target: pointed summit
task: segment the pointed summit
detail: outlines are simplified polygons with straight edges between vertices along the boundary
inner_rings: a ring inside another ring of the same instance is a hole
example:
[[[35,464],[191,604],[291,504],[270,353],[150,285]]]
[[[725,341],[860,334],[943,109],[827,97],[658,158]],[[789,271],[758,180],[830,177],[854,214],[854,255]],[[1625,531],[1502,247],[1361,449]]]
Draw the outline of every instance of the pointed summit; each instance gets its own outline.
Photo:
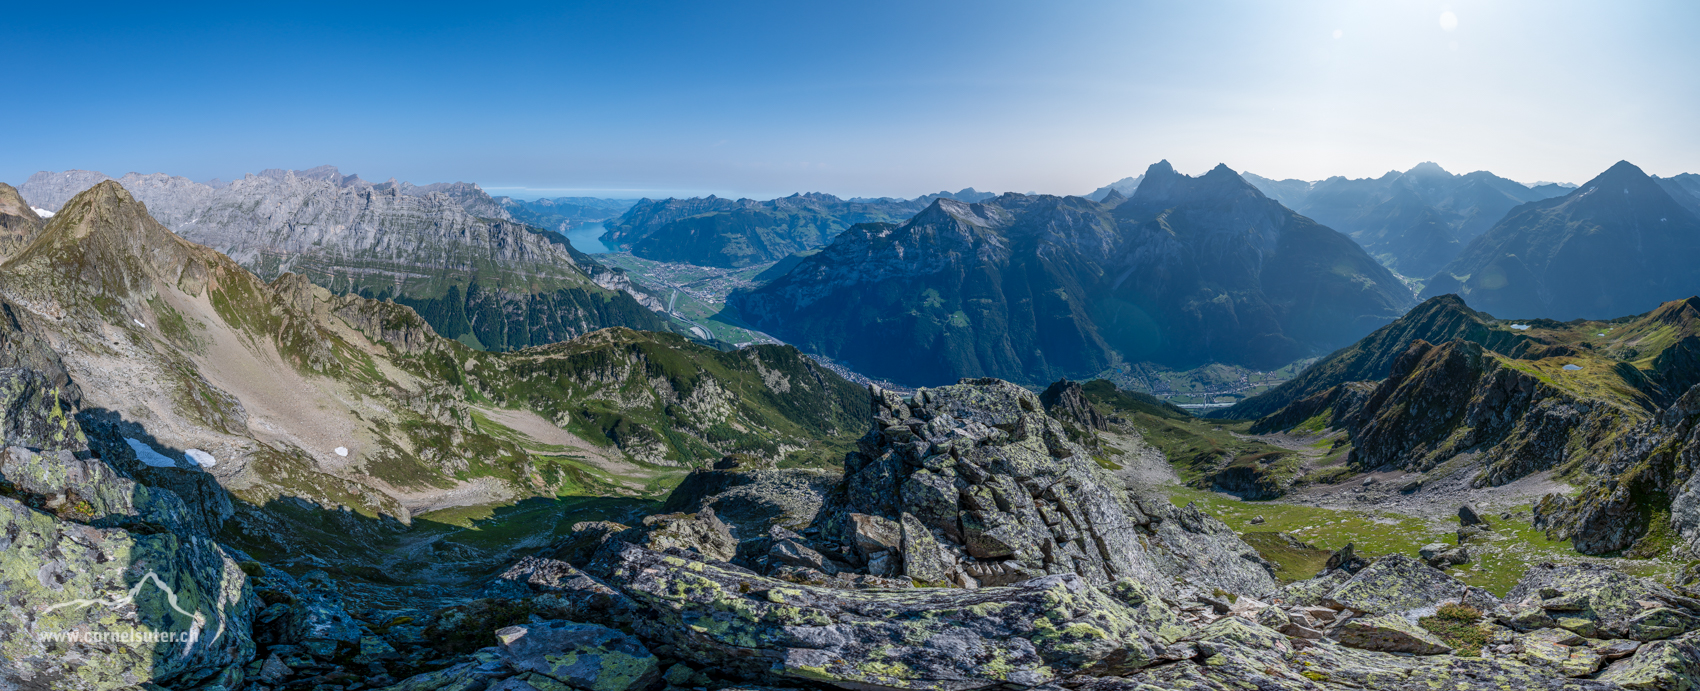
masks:
[[[1618,162],[1580,187],[1585,190],[1590,187],[1598,187],[1607,188],[1628,186],[1642,190],[1646,190],[1650,187],[1658,187],[1657,182],[1637,166],[1625,160]]]
[[[4,183],[0,183],[0,262],[4,262],[30,243],[39,235],[45,224],[25,200],[18,190]]]
[[[1127,200],[1126,196],[1122,194],[1117,190],[1112,189],[1098,202],[1107,208],[1114,208]]]
[[[1118,208],[1127,215],[1152,214],[1185,204],[1205,201],[1222,202],[1232,199],[1268,200],[1261,192],[1225,164],[1220,164],[1205,174],[1195,178],[1177,172],[1167,161],[1163,160],[1149,168],[1128,202]]]
[[[1528,203],[1515,208],[1431,279],[1424,293],[1458,292],[1473,306],[1503,318],[1606,319],[1652,310],[1671,297],[1700,293],[1700,218],[1678,203],[1657,181],[1629,162],[1620,161],[1569,195]]]
[[[1403,175],[1421,178],[1449,178],[1454,177],[1453,175],[1434,162],[1425,161],[1404,172]]]
[[[61,301],[80,294],[123,301],[146,300],[157,292],[157,280],[173,285],[181,278],[196,251],[208,251],[178,237],[151,217],[146,208],[116,181],[106,180],[73,197],[56,213],[36,239],[7,262],[8,271],[2,278],[21,293],[48,291]]]

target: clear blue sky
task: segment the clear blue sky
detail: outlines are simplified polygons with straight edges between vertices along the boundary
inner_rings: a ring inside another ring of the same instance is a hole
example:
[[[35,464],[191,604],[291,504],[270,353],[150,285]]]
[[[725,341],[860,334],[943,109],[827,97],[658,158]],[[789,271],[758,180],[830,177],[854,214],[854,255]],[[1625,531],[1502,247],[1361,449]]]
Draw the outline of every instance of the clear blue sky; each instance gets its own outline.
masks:
[[[1183,172],[1200,173],[1218,162],[1272,177],[1370,176],[1430,159],[1457,173],[1484,168],[1518,180],[1582,181],[1624,158],[1660,175],[1700,169],[1700,2],[1449,2],[803,2],[628,2],[599,4],[223,3],[218,5],[13,3],[0,20],[0,45],[12,96],[0,114],[0,180],[18,183],[36,170],[162,171],[200,179],[330,163],[372,179],[479,182],[489,189],[524,188],[601,196],[713,193],[763,197],[817,189],[843,195],[913,195],[946,188],[1083,193],[1167,157]]]

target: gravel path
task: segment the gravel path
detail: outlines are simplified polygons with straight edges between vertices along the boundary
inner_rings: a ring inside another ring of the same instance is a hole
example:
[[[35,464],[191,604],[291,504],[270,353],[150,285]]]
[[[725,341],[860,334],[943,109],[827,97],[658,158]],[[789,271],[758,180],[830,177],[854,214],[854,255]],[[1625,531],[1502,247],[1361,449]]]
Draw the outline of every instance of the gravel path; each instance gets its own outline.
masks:
[[[1112,457],[1111,461],[1122,468],[1112,472],[1131,488],[1149,488],[1180,483],[1179,478],[1172,466],[1159,450],[1149,445],[1137,433],[1121,434],[1113,432],[1099,432],[1100,436],[1111,446],[1124,452]]]

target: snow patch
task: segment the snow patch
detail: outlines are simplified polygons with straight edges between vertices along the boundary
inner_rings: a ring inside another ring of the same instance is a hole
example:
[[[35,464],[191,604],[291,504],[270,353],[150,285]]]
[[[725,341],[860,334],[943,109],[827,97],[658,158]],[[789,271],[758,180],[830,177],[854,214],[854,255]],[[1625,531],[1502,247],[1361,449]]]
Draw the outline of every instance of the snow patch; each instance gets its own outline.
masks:
[[[214,467],[217,463],[216,458],[208,452],[197,449],[187,449],[184,454],[191,460],[197,463],[203,468],[209,468]]]
[[[44,209],[35,207],[31,207],[32,211],[36,213],[36,215],[44,219],[52,217],[55,213]]]
[[[138,460],[146,465],[153,467],[171,468],[178,467],[178,463],[172,459],[154,450],[150,445],[132,438],[125,437],[124,440],[136,454]]]
[[[339,456],[344,457],[348,456],[349,450],[345,447],[339,447],[334,448],[334,452]]]
[[[146,324],[136,319],[132,319],[133,322],[140,327],[145,329],[147,326]]]
[[[1517,330],[1523,330],[1525,331],[1531,328],[1529,324],[1511,324],[1510,328]]]

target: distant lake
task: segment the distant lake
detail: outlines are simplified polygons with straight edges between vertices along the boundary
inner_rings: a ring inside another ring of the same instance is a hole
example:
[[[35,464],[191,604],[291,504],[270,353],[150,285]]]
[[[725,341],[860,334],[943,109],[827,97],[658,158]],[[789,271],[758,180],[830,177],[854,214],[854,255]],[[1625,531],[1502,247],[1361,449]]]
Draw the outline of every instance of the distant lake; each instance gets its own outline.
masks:
[[[594,222],[570,231],[566,234],[574,248],[587,254],[606,253],[614,250],[597,239],[606,231],[602,222]]]

